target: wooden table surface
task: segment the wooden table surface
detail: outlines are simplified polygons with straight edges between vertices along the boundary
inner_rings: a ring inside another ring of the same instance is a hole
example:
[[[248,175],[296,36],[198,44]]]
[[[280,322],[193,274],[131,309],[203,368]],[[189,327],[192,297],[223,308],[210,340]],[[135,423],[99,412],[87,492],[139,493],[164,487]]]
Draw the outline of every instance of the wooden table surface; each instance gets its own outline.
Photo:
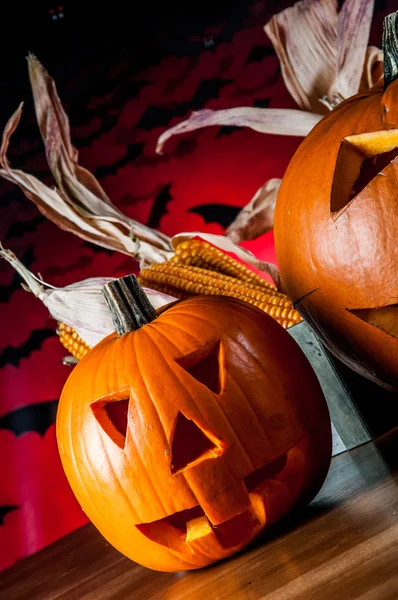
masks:
[[[308,508],[274,528],[266,538],[238,556],[204,570],[173,574],[152,571],[128,561],[109,545],[91,525],[85,526],[35,555],[24,560],[0,575],[0,598],[6,600],[81,600],[164,600],[321,600],[325,599],[398,600],[398,428],[380,439],[334,458],[328,478],[321,492]]]

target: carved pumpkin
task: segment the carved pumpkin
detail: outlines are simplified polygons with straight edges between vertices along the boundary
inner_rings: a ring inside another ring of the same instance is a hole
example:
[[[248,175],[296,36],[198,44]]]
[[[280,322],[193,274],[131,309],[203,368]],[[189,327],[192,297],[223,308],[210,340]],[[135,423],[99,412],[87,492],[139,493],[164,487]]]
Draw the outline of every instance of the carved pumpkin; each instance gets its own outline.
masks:
[[[71,486],[86,514],[109,542],[130,558],[144,565],[158,570],[177,571],[202,567],[237,552],[248,544],[268,525],[278,520],[299,503],[311,500],[323,483],[331,457],[331,429],[327,407],[318,382],[306,358],[289,334],[263,311],[233,298],[198,296],[168,305],[158,316],[137,291],[139,284],[130,277],[107,284],[107,294],[120,336],[113,333],[91,350],[73,370],[62,392],[57,420],[57,434],[62,463]],[[128,314],[133,306],[137,319]]]
[[[275,245],[283,282],[297,309],[315,330],[327,347],[346,364],[363,375],[387,387],[393,388],[398,386],[398,81],[387,75],[385,92],[382,82],[366,93],[356,95],[339,105],[313,129],[297,150],[284,176],[276,204],[275,221]],[[385,31],[383,48],[386,69],[390,69],[391,52],[387,46],[391,36]],[[396,15],[392,15],[392,28],[396,27]]]

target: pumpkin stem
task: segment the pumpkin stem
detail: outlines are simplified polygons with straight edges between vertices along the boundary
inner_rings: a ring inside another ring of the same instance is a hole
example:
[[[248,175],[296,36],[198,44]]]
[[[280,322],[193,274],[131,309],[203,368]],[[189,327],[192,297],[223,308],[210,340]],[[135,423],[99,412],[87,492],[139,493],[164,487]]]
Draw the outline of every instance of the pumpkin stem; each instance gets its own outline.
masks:
[[[382,45],[384,61],[384,90],[394,81],[398,78],[398,11],[390,14],[385,17],[383,25],[383,32]]]
[[[155,319],[157,315],[156,311],[148,299],[145,293],[134,275],[130,275],[111,281],[104,286],[102,291],[111,313],[113,322],[119,337],[125,333],[137,330]]]

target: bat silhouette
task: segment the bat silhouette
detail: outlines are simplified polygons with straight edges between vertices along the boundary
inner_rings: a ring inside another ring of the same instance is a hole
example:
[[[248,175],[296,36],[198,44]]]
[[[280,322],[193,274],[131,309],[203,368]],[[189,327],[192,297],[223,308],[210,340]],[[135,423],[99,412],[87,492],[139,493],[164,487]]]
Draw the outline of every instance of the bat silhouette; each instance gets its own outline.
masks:
[[[275,56],[275,51],[272,46],[264,45],[257,45],[252,48],[246,61],[245,66],[253,62],[261,62],[265,58],[271,56]]]
[[[101,82],[97,84],[94,90],[90,87],[84,98],[80,100],[79,107],[76,113],[71,112],[70,117],[74,127],[81,126],[86,127],[94,123],[98,123],[98,125],[86,135],[81,137],[74,137],[73,142],[78,148],[88,147],[104,134],[112,130],[117,124],[126,99],[133,99],[138,98],[143,87],[147,86],[151,82],[145,81],[128,79],[126,71],[124,71],[116,78],[101,79]],[[110,90],[116,90],[109,102],[100,102],[98,107],[93,110],[88,107],[97,98],[101,98],[108,95]],[[82,104],[86,104],[86,107],[82,110]],[[83,95],[79,92],[79,99]]]
[[[24,122],[24,138],[29,141],[29,145],[20,146],[15,147],[13,153],[15,162],[20,165],[24,165],[29,161],[36,158],[38,154],[42,150],[40,141],[37,138],[37,126],[34,122],[32,123]],[[3,197],[2,198],[2,204],[3,202]]]
[[[35,231],[40,224],[45,222],[47,218],[40,214],[35,217],[25,221],[15,221],[11,226],[9,230],[6,235],[6,239],[16,237],[21,237],[25,234]]]
[[[17,438],[26,432],[36,432],[43,436],[55,421],[57,412],[58,400],[52,400],[41,402],[25,406],[3,415],[0,419],[0,429],[12,431]]]
[[[29,337],[24,343],[17,347],[11,346],[7,346],[0,352],[0,368],[10,364],[17,367],[22,359],[27,358],[36,350],[39,350],[45,340],[51,337],[56,336],[56,332],[52,329],[46,328],[36,329],[32,331]]]
[[[169,202],[173,197],[170,192],[171,187],[172,183],[167,183],[156,196],[150,212],[147,224],[150,227],[155,228],[159,226],[162,218],[167,212],[167,206]]]
[[[87,247],[95,253],[105,253],[109,255],[110,256],[115,254],[115,251],[111,249],[102,247],[90,242],[86,241],[81,244],[82,249],[83,248]]]
[[[126,151],[124,155],[119,159],[109,165],[100,165],[96,168],[94,173],[97,178],[100,179],[110,175],[115,175],[119,169],[131,163],[140,156],[143,151],[144,147],[144,143],[131,143],[126,146]]]
[[[0,526],[4,526],[4,519],[7,514],[11,512],[20,508],[19,506],[13,505],[0,505]]]
[[[149,105],[136,125],[137,128],[148,130],[158,127],[166,127],[173,117],[184,116],[191,111],[200,109],[204,107],[208,101],[218,97],[221,89],[225,86],[231,83],[232,80],[225,80],[216,78],[214,79],[205,79],[200,82],[193,96],[190,100],[182,102],[178,104],[160,105]]]
[[[262,108],[266,108],[269,106],[271,99],[272,98],[259,98],[255,100],[254,101],[254,107]]]
[[[216,139],[223,136],[224,135],[230,136],[232,134],[236,131],[242,129],[241,127],[237,126],[220,126],[218,131],[216,135]]]
[[[202,204],[188,209],[188,212],[198,214],[204,219],[205,223],[218,223],[224,228],[228,227],[240,212],[241,208],[239,207],[223,204],[214,203],[210,204]]]
[[[72,264],[68,265],[64,267],[58,267],[54,266],[50,267],[46,270],[46,276],[51,276],[62,275],[68,273],[77,269],[84,268],[92,263],[93,257],[91,256],[80,256],[76,262]]]
[[[169,79],[166,84],[164,92],[165,96],[166,95],[173,92],[178,86],[183,85],[186,81],[186,79],[192,67],[189,61],[188,60],[186,68],[183,71],[178,77]]]
[[[10,299],[14,291],[21,289],[21,278],[15,270],[14,275],[9,285],[0,285],[0,302],[8,302]],[[33,250],[34,246],[30,246],[23,254],[21,258],[22,263],[28,268],[32,265],[35,259]]]
[[[127,150],[123,157],[108,165],[99,165],[95,170],[95,174],[98,179],[111,175],[116,175],[118,170],[128,165],[133,161],[136,167],[149,167],[158,166],[160,163],[169,161],[169,157],[167,154],[160,156],[155,154],[149,155],[143,153],[144,144],[131,144],[127,145]],[[195,132],[187,139],[183,139],[179,140],[177,147],[174,153],[173,153],[175,157],[188,155],[195,151],[197,144],[194,138]]]

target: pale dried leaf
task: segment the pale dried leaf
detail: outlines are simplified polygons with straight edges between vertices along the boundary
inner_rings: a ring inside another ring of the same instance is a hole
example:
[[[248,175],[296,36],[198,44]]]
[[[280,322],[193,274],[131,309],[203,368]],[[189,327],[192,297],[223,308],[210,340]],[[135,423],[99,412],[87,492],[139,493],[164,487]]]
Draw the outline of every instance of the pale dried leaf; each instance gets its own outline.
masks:
[[[0,175],[9,181],[19,186],[28,198],[34,202],[42,213],[45,216],[57,224],[60,228],[73,233],[86,240],[111,249],[115,249],[130,255],[138,251],[138,244],[126,236],[124,245],[119,245],[115,239],[111,239],[102,231],[90,224],[89,220],[84,218],[70,207],[58,190],[47,187],[36,178],[21,171],[9,168],[5,169],[0,169]]]
[[[172,256],[169,238],[127,217],[109,202],[104,201],[96,196],[88,189],[84,187],[71,171],[71,163],[64,158],[65,151],[60,152],[60,164],[63,171],[63,189],[50,188],[33,176],[11,168],[7,156],[7,152],[11,136],[19,124],[22,112],[23,104],[21,104],[6,124],[0,149],[0,175],[19,186],[28,198],[33,201],[44,215],[57,224],[60,228],[73,233],[88,241],[135,257],[149,263],[162,262]],[[48,123],[55,123],[50,117]]]
[[[61,147],[65,155],[65,159],[69,161],[71,170],[74,170],[77,178],[87,189],[107,203],[112,204],[109,198],[95,177],[85,169],[78,165],[78,150],[71,144],[70,127],[69,120],[61,104],[54,81],[34,54],[29,54],[27,59],[29,74],[37,119],[42,138],[46,146],[46,152],[49,165],[57,183],[61,188],[62,180],[61,174],[56,170]],[[48,134],[51,129],[48,121],[52,122],[53,134],[53,147],[51,153],[47,146]]]
[[[259,260],[249,251],[240,247],[224,236],[199,232],[183,232],[172,237],[172,244],[175,249],[180,243],[186,240],[198,237],[199,238],[226,252],[235,254],[241,260],[255,267],[261,271],[270,275],[275,284],[278,291],[285,292],[279,272],[277,268],[274,264]]]
[[[60,288],[55,288],[43,281],[41,282],[24,266],[10,250],[5,250],[0,245],[0,256],[7,260],[20,275],[30,291],[44,303],[53,318],[74,328],[82,339],[90,346],[95,345],[105,337],[114,331],[111,315],[102,293],[103,286],[113,278],[91,278]],[[174,297],[147,288],[143,288],[155,309],[175,301]]]
[[[368,70],[367,46],[374,4],[374,0],[346,0],[339,13],[337,0],[302,0],[271,18],[264,28],[274,46],[280,61],[282,73],[286,86],[294,99],[301,108],[318,112],[324,112],[333,108],[342,101],[358,92],[363,81],[363,72]],[[367,89],[372,85],[373,81],[368,77],[369,84]]]
[[[92,217],[96,216],[98,220],[109,220],[127,230],[132,231],[136,237],[151,244],[156,248],[170,251],[170,239],[165,235],[130,219],[114,206],[94,176],[78,165],[78,151],[73,147],[70,137],[70,129],[69,120],[60,102],[54,81],[35,56],[31,54],[28,58],[29,73],[38,123],[46,149],[46,153],[49,166],[59,187],[70,200],[80,206]]]
[[[260,133],[299,136],[306,136],[322,117],[322,115],[291,109],[265,109],[250,107],[239,107],[235,108],[215,111],[210,109],[193,112],[190,117],[164,132],[158,139],[156,150],[158,154],[162,153],[164,145],[171,137],[206,127],[217,125],[222,126],[233,126],[248,127]]]
[[[360,87],[361,78],[365,67],[365,58],[373,12],[374,4],[374,0],[345,0],[341,10],[338,16],[337,37],[337,52],[336,79],[329,92],[329,96],[339,95],[344,99],[348,98],[357,93]]]
[[[228,228],[225,235],[235,243],[247,240],[252,240],[273,229],[275,205],[281,181],[280,179],[274,178],[267,181],[256,193],[247,205],[240,211],[235,219]]]
[[[378,82],[380,81],[384,74],[383,69],[383,54],[382,50],[374,46],[368,46],[366,51],[364,68],[359,89],[360,93],[366,91]]]
[[[330,83],[334,81],[336,73],[338,13],[338,4],[336,0],[303,0],[273,16],[264,28],[274,47],[279,59],[285,84],[291,95],[298,105],[303,109],[315,112],[325,112],[325,108],[319,103],[319,99],[329,94]]]

